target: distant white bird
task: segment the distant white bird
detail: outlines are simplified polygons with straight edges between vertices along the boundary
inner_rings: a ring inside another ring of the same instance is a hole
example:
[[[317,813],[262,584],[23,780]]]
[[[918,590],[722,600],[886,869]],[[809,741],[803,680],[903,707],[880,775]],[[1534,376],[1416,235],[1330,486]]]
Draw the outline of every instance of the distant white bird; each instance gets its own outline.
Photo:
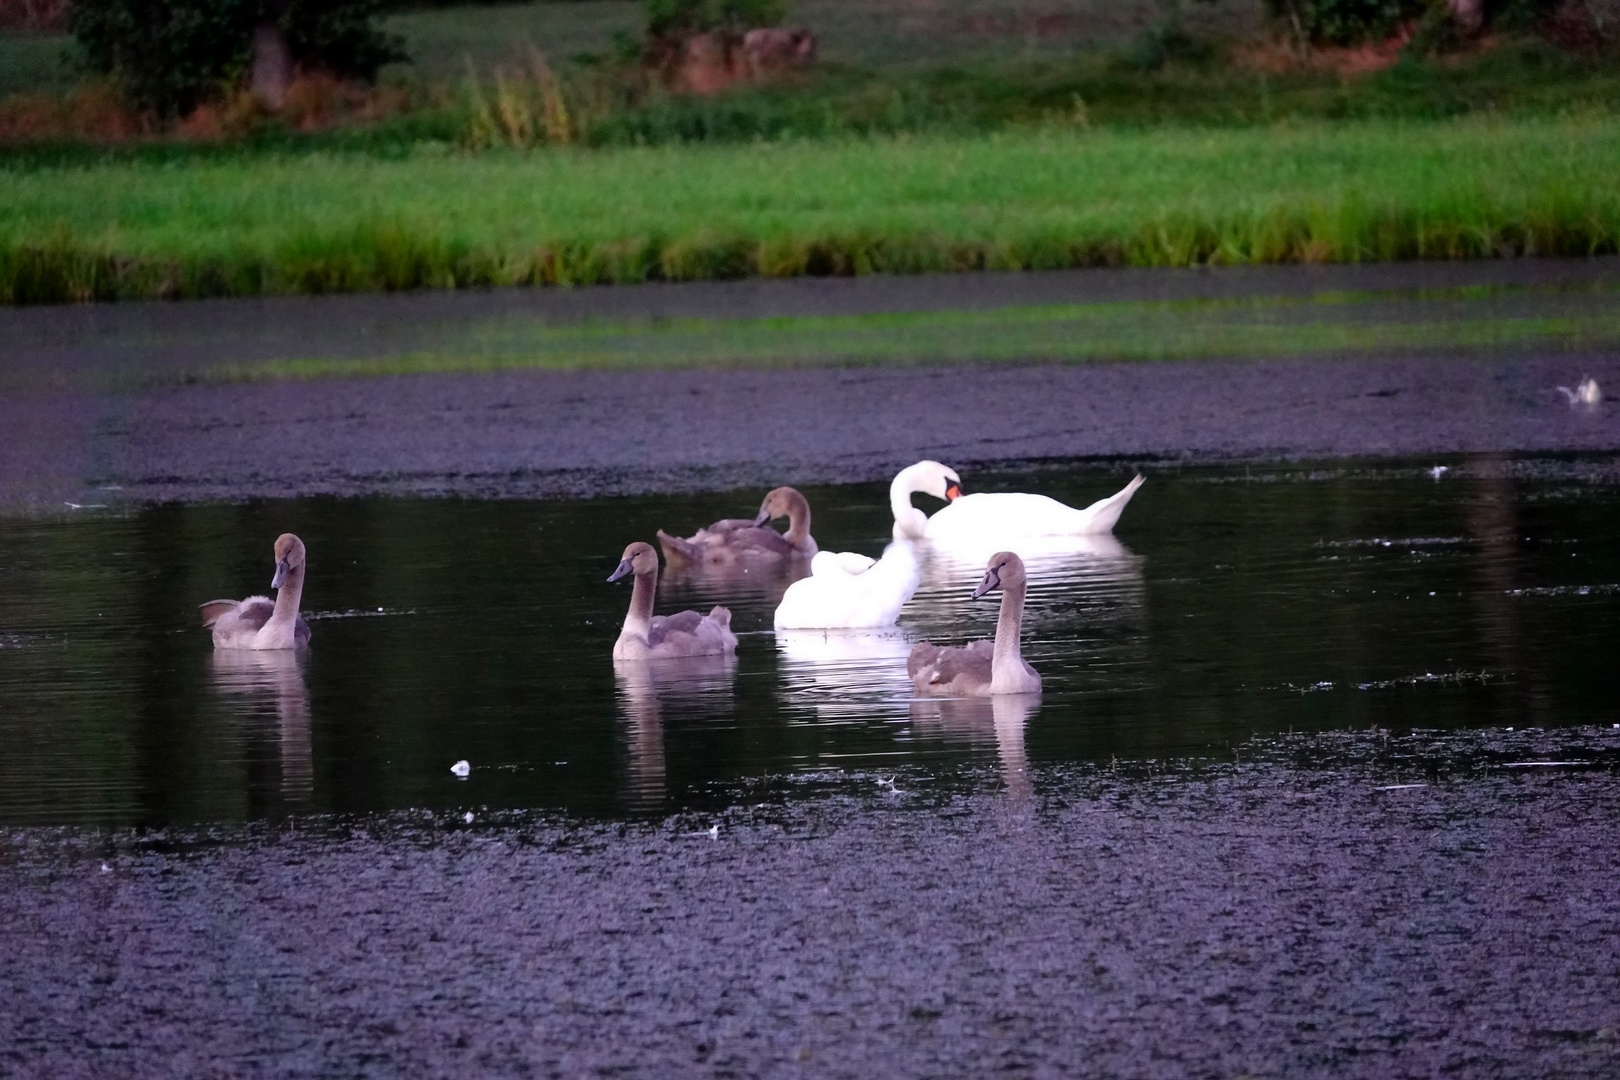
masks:
[[[468,761],[464,759],[456,762],[450,767],[450,771],[456,776],[463,779],[467,778],[470,773],[470,765]]]
[[[1438,465],[1428,470],[1432,478],[1437,481],[1449,470],[1448,466]]]
[[[1565,395],[1568,404],[1572,407],[1591,407],[1601,404],[1603,397],[1601,389],[1595,379],[1587,376],[1574,390],[1564,386],[1557,387],[1558,391]]]

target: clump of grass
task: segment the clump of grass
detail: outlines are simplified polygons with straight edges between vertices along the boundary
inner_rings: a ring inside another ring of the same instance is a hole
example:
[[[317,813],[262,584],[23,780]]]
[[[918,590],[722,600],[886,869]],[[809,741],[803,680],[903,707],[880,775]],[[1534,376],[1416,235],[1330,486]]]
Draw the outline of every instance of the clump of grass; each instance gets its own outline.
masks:
[[[544,145],[569,145],[613,107],[599,72],[581,72],[569,81],[561,77],[538,49],[529,44],[522,66],[496,68],[488,86],[470,66],[464,85],[467,119],[465,145],[475,149],[498,147],[528,148]]]
[[[565,285],[774,276],[1142,266],[1598,255],[1620,253],[1620,119],[1600,117],[1538,122],[1359,123],[1229,131],[1045,132],[968,137],[589,151],[558,149],[383,161],[322,155],[197,163],[181,169],[122,163],[83,168],[0,172],[0,300],[9,303],[517,285]]]

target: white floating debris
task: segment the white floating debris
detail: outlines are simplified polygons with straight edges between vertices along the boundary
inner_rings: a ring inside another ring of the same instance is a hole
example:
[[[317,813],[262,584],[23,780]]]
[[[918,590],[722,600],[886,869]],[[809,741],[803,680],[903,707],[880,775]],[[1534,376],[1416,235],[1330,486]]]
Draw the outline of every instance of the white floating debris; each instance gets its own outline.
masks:
[[[464,759],[456,762],[450,768],[450,772],[460,778],[466,779],[470,773],[470,765],[468,761]]]
[[[474,821],[474,816],[473,812],[469,811],[464,814],[463,818],[464,822],[469,824]]]
[[[1591,762],[1583,761],[1524,761],[1505,763],[1505,767],[1516,768],[1543,767],[1559,767],[1587,765]]]
[[[1380,791],[1392,791],[1422,788],[1426,788],[1429,785],[1422,783],[1412,783],[1408,784],[1398,784],[1379,787],[1373,790]]]
[[[111,868],[109,866],[106,862],[102,862],[100,866],[100,871],[103,873],[107,873],[111,872]]]
[[[1437,481],[1446,473],[1449,471],[1449,467],[1441,465],[1437,465],[1428,470],[1432,478]]]

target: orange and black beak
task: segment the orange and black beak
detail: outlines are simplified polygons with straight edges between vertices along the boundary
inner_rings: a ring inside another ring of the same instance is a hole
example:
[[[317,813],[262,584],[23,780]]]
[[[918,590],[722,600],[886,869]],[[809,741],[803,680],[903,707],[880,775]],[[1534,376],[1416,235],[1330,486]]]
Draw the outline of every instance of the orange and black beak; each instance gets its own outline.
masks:
[[[962,492],[959,484],[952,483],[946,490],[946,502],[952,502],[961,496]]]

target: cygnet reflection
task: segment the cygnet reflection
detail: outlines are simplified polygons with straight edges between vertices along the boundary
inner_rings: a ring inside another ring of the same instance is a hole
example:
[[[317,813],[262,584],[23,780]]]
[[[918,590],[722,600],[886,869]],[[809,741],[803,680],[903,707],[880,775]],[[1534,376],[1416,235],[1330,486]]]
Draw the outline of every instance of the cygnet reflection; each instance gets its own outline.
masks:
[[[916,638],[902,627],[871,629],[779,630],[775,634],[780,661],[778,671],[784,693],[811,701],[820,719],[867,719],[886,704],[901,714],[914,691],[906,672],[906,661]]]
[[[1026,628],[1039,629],[1072,622],[1076,603],[1087,606],[1087,624],[1095,627],[1099,614],[1114,621],[1140,609],[1144,605],[1143,560],[1111,535],[1020,538],[997,550],[981,545],[942,546],[931,541],[919,545],[922,586],[902,615],[902,621],[916,624],[924,637],[948,633],[964,619],[994,618],[994,608],[970,600],[971,593],[984,574],[986,563],[999,550],[1014,550],[1024,562],[1029,591],[1024,619]]]
[[[664,566],[659,583],[659,600],[674,609],[689,608],[705,610],[716,604],[727,606],[737,615],[745,612],[744,618],[751,626],[757,623],[756,611],[763,611],[763,625],[769,625],[770,615],[780,603],[787,587],[810,573],[809,559],[794,559],[778,565],[757,566],[743,565],[708,566],[700,565]]]
[[[221,692],[241,700],[250,715],[256,715],[273,705],[276,722],[276,738],[280,767],[280,791],[284,798],[296,802],[308,801],[313,789],[313,764],[310,701],[297,650],[250,650],[224,649],[214,651],[211,658],[213,683]]]
[[[666,762],[664,738],[664,709],[672,704],[711,705],[722,702],[730,705],[738,663],[734,654],[614,661],[618,703],[626,724],[625,740],[628,760],[627,791],[629,804],[638,809],[656,808],[663,803],[666,793]]]
[[[1019,694],[972,698],[918,698],[911,701],[910,714],[914,733],[919,736],[933,735],[948,741],[964,742],[975,746],[995,744],[1002,777],[1013,802],[1026,802],[1032,793],[1025,747],[1025,729],[1029,719],[1040,706],[1040,694]]]

